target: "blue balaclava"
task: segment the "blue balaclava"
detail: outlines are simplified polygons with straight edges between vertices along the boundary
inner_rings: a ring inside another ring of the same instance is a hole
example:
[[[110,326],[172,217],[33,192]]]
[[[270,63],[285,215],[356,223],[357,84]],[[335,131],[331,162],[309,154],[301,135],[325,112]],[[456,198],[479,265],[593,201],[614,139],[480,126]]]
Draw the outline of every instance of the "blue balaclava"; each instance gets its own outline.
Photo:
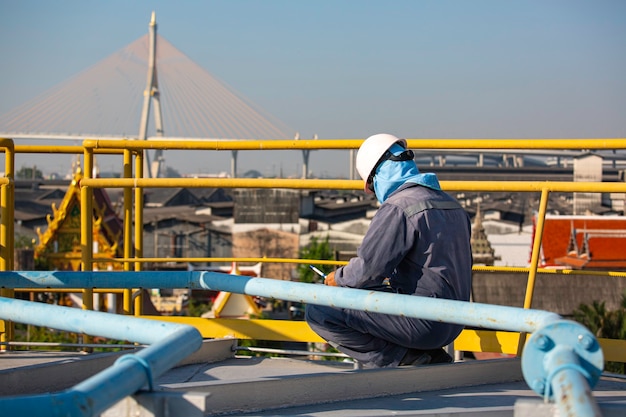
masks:
[[[401,186],[406,183],[413,183],[433,189],[437,190],[441,189],[435,173],[420,173],[414,160],[396,161],[387,160],[383,162],[377,167],[374,179],[374,189],[377,199],[381,204],[395,191]],[[399,155],[406,150],[400,145],[396,143],[388,150],[395,155]]]

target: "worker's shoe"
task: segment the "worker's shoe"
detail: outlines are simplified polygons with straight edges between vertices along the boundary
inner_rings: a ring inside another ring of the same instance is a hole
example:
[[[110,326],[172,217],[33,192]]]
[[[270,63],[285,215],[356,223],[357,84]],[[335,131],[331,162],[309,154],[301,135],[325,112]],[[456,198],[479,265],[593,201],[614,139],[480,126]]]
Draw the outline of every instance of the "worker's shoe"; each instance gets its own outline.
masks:
[[[401,361],[398,366],[416,366],[441,363],[452,363],[454,359],[442,348],[429,350],[409,349]]]
[[[438,348],[440,349],[429,350],[425,352],[431,357],[430,364],[443,363],[451,363],[454,361],[452,357],[442,348]]]
[[[405,355],[400,362],[398,366],[415,366],[424,365],[429,364],[432,358],[426,351],[414,349],[409,349]]]

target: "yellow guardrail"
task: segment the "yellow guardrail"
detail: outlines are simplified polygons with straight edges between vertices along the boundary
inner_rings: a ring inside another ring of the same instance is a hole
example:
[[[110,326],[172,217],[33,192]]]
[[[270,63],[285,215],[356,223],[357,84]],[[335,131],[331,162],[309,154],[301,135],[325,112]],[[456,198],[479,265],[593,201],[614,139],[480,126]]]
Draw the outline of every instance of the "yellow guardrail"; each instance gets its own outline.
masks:
[[[196,317],[176,316],[157,316],[143,315],[142,318],[172,322],[191,325],[198,329],[204,338],[230,338],[256,340],[319,343],[325,343],[325,340],[318,336],[308,325],[305,321],[293,321],[266,319],[231,319],[223,318],[209,319]],[[520,340],[520,334],[512,332],[465,329],[454,342],[455,350],[470,352],[486,352],[499,353],[507,355],[516,355]],[[626,345],[626,341],[615,340],[600,338],[599,342],[604,351],[605,361],[626,362],[624,349]]]
[[[143,178],[144,152],[151,149],[200,150],[215,151],[262,150],[356,150],[362,143],[362,139],[302,140],[153,140],[148,141],[87,139],[81,146],[14,146],[10,139],[0,139],[0,150],[4,150],[6,158],[5,178],[0,179],[2,190],[0,230],[0,269],[11,270],[13,260],[13,191],[14,153],[84,153],[84,177],[81,183],[81,264],[83,270],[90,271],[98,258],[93,252],[92,217],[93,188],[124,188],[124,257],[112,261],[124,263],[124,270],[140,270],[145,262],[215,262],[235,260],[241,262],[309,263],[310,260],[271,258],[155,258],[143,257],[143,188],[194,187],[231,188],[280,188],[305,189],[362,190],[362,182],[353,180],[213,178]],[[474,267],[475,270],[505,271],[528,274],[527,288],[523,306],[528,309],[532,304],[536,275],[540,273],[556,273],[565,274],[569,272],[538,269],[539,253],[549,193],[554,192],[584,192],[607,193],[626,192],[626,183],[498,181],[441,181],[442,188],[447,191],[485,191],[540,192],[541,196],[530,265],[526,268]],[[411,149],[452,150],[603,150],[626,149],[626,138],[570,139],[423,139],[406,139]],[[274,336],[292,340],[318,341],[302,323],[279,321],[274,329],[272,320],[240,320],[230,322],[178,317],[172,318],[159,318],[164,320],[191,321],[209,337],[216,337],[232,330],[238,337],[273,340]],[[470,351],[484,350],[505,353],[518,353],[526,335],[466,330],[455,343]],[[122,154],[122,178],[92,178],[95,154]],[[132,289],[124,290],[123,313],[141,315],[141,300]],[[601,340],[609,358],[626,362],[626,345],[619,341]],[[84,309],[93,309],[93,289],[83,289]],[[584,274],[626,276],[626,272],[614,271],[576,271]],[[320,264],[341,265],[345,262],[315,261]],[[11,296],[14,290],[3,290],[2,294]],[[8,333],[2,332],[2,342]]]
[[[14,187],[13,183],[15,172],[15,151],[13,139],[0,139],[0,151],[3,151],[5,155],[5,170],[4,177],[0,185],[0,270],[6,271],[13,269],[14,251]],[[0,320],[0,342],[12,341],[14,331],[13,327],[8,321]],[[0,288],[0,296],[9,297],[14,297],[14,290],[10,289]]]

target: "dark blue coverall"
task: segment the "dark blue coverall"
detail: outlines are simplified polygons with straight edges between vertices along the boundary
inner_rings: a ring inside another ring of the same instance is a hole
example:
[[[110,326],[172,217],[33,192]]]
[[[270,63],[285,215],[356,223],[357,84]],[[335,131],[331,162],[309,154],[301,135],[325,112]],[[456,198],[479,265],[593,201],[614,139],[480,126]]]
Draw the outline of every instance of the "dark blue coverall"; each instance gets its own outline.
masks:
[[[335,280],[338,286],[365,289],[383,290],[387,288],[396,293],[467,301],[470,299],[472,258],[470,242],[471,228],[469,217],[463,208],[454,199],[444,192],[408,182],[401,186],[381,205],[373,219],[355,258],[335,272]],[[368,367],[390,367],[397,366],[409,349],[429,350],[439,348],[452,342],[462,331],[463,326],[413,318],[309,304],[306,309],[306,320],[313,330],[338,349]],[[389,278],[389,286],[384,286],[385,277]]]

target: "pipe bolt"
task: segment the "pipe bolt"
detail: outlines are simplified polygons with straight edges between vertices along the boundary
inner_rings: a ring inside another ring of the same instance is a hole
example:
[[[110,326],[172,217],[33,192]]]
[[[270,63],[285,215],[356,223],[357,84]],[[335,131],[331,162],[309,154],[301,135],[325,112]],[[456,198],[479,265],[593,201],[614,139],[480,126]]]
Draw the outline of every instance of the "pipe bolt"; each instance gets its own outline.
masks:
[[[535,339],[535,343],[538,348],[543,351],[546,351],[550,350],[551,346],[551,342],[550,338],[542,334],[538,334]]]
[[[540,393],[544,393],[545,391],[545,380],[541,379],[535,379],[532,383],[532,388],[535,392]]]
[[[588,335],[584,335],[582,334],[578,336],[578,341],[581,346],[586,350],[590,350],[594,347],[594,342],[593,338]]]

